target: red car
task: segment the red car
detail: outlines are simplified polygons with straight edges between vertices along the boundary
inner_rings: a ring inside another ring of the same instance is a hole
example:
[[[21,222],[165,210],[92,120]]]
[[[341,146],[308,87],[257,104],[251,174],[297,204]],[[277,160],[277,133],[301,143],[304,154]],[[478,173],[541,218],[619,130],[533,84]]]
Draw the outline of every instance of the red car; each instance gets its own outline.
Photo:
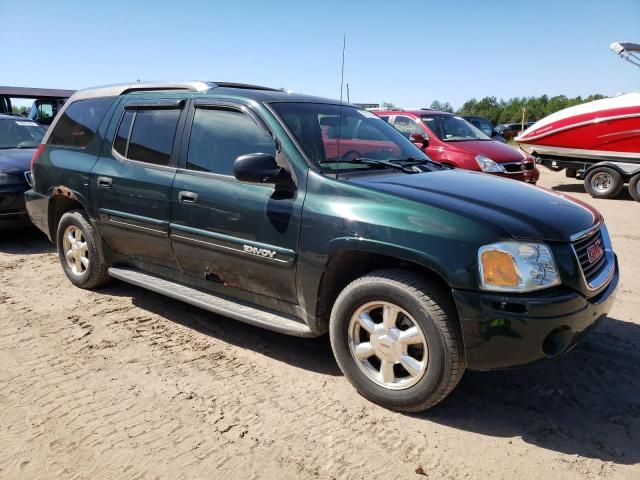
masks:
[[[539,180],[539,171],[532,156],[507,144],[494,140],[462,118],[450,113],[428,110],[401,110],[397,109],[374,112],[409,138],[432,159],[441,163],[464,169],[486,172],[534,184]]]

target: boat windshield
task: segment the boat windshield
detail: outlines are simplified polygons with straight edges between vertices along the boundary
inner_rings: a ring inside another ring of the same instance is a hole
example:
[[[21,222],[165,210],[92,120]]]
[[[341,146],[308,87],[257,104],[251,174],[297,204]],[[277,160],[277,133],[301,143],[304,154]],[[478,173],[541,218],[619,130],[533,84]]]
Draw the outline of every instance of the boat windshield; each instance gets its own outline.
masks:
[[[382,168],[390,162],[432,163],[429,158],[400,132],[376,115],[368,111],[350,106],[318,103],[277,102],[270,105],[286,125],[308,157],[325,171],[346,170],[377,169]]]
[[[432,115],[423,115],[421,118],[425,125],[442,141],[468,141],[472,140],[477,141],[491,140],[491,138],[473,125],[462,118],[457,116],[449,115],[434,114]]]

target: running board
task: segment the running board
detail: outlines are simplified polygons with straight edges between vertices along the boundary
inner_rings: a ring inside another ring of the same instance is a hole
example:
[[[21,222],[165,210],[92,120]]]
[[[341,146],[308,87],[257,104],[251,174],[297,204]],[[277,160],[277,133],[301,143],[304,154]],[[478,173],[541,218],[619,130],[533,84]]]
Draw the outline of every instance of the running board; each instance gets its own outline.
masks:
[[[292,336],[307,337],[317,336],[307,325],[287,317],[225,299],[217,296],[134,269],[112,267],[107,271],[111,277],[124,281],[204,309],[214,313],[229,317],[249,324]]]

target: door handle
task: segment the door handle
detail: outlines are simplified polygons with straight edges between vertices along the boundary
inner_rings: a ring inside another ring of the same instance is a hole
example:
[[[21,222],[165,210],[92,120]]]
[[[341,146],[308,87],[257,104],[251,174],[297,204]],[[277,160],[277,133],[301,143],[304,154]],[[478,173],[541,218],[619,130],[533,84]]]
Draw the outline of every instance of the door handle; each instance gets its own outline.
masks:
[[[198,194],[193,192],[185,191],[181,191],[178,195],[178,200],[182,203],[196,203],[198,200]]]
[[[112,178],[101,176],[97,178],[97,183],[99,187],[108,188],[112,187],[112,182],[113,182]]]

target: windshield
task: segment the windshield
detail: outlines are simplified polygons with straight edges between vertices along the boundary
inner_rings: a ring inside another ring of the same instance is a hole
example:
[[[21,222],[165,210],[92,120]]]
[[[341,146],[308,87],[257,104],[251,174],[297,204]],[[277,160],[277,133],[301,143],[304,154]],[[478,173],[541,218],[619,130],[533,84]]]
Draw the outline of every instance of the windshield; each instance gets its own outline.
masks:
[[[24,119],[17,118],[15,119],[0,119],[0,149],[21,148],[37,148],[41,141],[45,133],[45,129],[32,121]]]
[[[489,140],[491,138],[461,117],[449,115],[425,115],[421,117],[424,123],[440,140],[447,141]]]
[[[281,118],[309,158],[325,170],[346,169],[363,169],[380,168],[380,165],[348,163],[360,158],[387,161],[411,159],[418,160],[430,160],[427,156],[393,127],[371,112],[349,106],[311,103],[272,103],[272,107]]]

